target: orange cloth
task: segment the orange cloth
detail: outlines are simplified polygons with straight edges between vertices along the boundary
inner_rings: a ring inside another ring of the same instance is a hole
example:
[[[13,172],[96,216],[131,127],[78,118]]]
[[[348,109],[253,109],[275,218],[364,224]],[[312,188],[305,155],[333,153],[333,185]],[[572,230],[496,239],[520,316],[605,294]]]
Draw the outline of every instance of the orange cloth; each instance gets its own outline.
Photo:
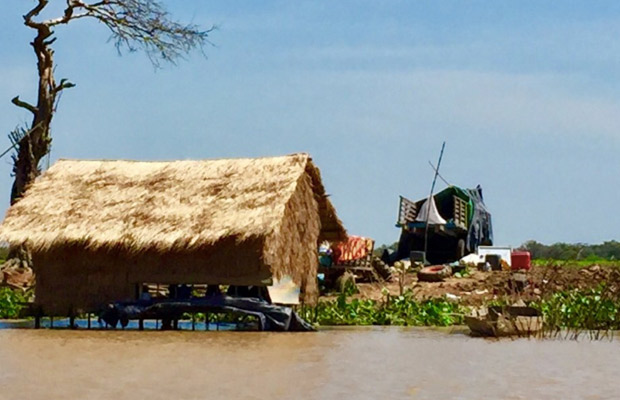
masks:
[[[363,237],[350,235],[347,241],[337,243],[334,249],[334,263],[337,264],[343,262],[361,259],[367,256],[374,249],[374,240]]]

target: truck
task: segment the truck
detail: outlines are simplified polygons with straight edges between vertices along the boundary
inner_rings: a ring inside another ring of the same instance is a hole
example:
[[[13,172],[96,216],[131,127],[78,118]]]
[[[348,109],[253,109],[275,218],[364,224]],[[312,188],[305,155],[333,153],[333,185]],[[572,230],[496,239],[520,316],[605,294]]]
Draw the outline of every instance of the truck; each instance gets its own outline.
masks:
[[[484,203],[481,185],[473,189],[465,189],[455,186],[450,186],[434,195],[414,202],[400,195],[398,219],[396,226],[401,229],[401,233],[396,250],[391,253],[385,250],[381,259],[391,266],[396,261],[414,256],[421,257],[430,264],[438,264],[452,262],[460,259],[470,253],[475,252],[479,245],[493,245],[493,237],[491,215]]]

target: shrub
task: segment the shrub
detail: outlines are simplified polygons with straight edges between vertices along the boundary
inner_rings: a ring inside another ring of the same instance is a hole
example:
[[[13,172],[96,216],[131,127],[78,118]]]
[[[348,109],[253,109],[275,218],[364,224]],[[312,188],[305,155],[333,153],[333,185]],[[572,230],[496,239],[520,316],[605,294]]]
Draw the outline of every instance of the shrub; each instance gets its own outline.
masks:
[[[28,296],[26,293],[6,287],[0,287],[0,318],[17,318],[19,315],[23,307],[24,307],[22,303],[27,302]]]

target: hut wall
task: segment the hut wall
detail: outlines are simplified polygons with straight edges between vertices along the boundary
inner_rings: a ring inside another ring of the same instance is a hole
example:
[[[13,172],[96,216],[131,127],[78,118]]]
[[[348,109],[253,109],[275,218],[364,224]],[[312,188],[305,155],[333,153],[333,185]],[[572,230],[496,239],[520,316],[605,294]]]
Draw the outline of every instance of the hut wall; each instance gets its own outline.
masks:
[[[136,285],[144,283],[178,284],[176,283],[205,284],[264,285],[271,277],[271,270],[262,261],[262,240],[247,241],[240,244],[235,243],[234,239],[228,239],[211,248],[201,251],[169,253],[160,254],[153,252],[130,254],[124,251],[90,251],[78,248],[66,249],[45,253],[33,253],[33,263],[37,279],[35,291],[35,302],[43,307],[45,314],[68,315],[71,310],[80,311],[94,311],[111,301],[136,299]]]
[[[36,275],[35,302],[43,308],[43,312],[48,315],[69,315],[73,312],[79,312],[94,311],[111,300],[122,300],[134,298],[134,289],[127,281],[127,272],[122,265],[106,262],[99,257],[92,257],[89,262],[83,257],[78,254],[71,254],[70,256],[49,258],[33,255],[33,263]]]
[[[311,304],[316,302],[318,298],[317,276],[318,264],[318,240],[321,229],[321,223],[318,204],[315,198],[311,177],[307,174],[303,174],[299,179],[296,189],[286,204],[280,228],[267,241],[265,260],[273,266],[274,277],[280,278],[284,275],[289,275],[295,283],[300,285],[304,303]]]

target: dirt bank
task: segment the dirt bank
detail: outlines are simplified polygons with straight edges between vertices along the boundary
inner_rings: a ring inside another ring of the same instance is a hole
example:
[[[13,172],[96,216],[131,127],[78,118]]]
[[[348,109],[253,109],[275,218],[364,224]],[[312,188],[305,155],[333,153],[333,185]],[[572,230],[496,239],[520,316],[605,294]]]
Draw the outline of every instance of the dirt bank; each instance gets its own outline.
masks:
[[[479,271],[472,271],[471,275],[463,278],[450,277],[443,282],[434,283],[418,281],[414,272],[406,275],[405,288],[413,291],[415,298],[420,300],[432,298],[456,296],[462,303],[475,305],[491,300],[515,294],[517,284],[510,272],[500,271],[485,272]],[[525,273],[526,287],[520,292],[520,296],[526,300],[531,299],[536,299],[551,293],[573,288],[585,289],[598,287],[601,283],[606,283],[614,291],[620,289],[620,266],[604,266],[594,265],[589,267],[563,266],[534,266],[529,272]],[[358,298],[381,299],[383,288],[387,288],[393,296],[399,294],[399,286],[394,278],[391,282],[375,283],[358,283],[359,293],[353,296]],[[334,298],[333,294],[322,298]]]

